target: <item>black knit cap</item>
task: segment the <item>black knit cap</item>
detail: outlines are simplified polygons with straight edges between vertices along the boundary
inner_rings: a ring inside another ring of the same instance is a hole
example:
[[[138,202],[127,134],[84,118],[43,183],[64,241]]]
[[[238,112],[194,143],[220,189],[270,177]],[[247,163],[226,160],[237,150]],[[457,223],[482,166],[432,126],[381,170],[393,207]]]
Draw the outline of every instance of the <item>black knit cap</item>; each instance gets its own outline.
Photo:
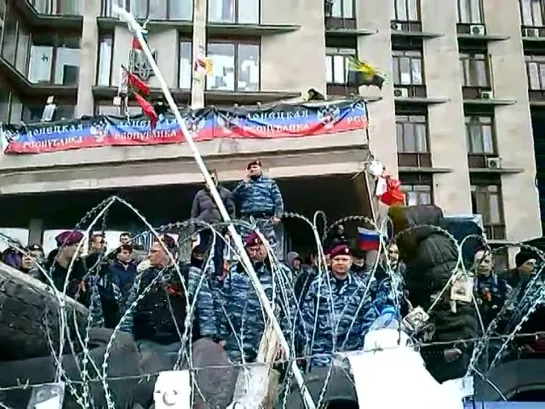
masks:
[[[532,259],[537,260],[538,260],[538,256],[533,252],[524,250],[521,250],[520,252],[516,254],[515,259],[515,263],[517,268],[521,267],[523,264]]]

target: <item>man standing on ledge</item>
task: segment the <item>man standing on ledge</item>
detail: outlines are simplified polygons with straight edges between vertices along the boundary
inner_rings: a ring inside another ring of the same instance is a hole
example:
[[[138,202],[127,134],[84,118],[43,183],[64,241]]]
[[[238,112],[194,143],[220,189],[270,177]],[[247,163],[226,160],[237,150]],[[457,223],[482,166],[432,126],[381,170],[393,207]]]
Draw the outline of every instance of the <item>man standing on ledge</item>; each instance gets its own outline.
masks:
[[[274,227],[279,223],[284,211],[284,203],[278,186],[275,180],[262,174],[261,160],[256,159],[247,164],[247,175],[245,179],[236,186],[232,193],[234,200],[238,204],[241,214],[241,219],[252,224],[254,223],[273,248],[276,243],[276,237]]]

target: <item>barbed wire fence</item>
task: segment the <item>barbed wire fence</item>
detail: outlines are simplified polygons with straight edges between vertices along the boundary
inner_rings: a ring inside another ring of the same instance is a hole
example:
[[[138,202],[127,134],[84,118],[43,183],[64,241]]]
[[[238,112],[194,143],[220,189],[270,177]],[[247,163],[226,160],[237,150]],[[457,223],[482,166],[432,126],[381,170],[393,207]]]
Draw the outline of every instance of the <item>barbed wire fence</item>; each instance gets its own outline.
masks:
[[[161,240],[162,232],[176,230],[180,231],[189,230],[197,234],[205,229],[213,232],[211,247],[214,248],[215,240],[222,240],[231,252],[237,253],[222,233],[227,223],[211,225],[193,220],[168,224],[154,228],[141,213],[129,203],[118,197],[110,197],[88,212],[74,230],[85,230],[87,235],[96,230],[95,226],[100,225],[102,231],[106,231],[108,210],[116,203],[124,206],[136,215],[147,229],[143,234],[151,233],[163,248],[175,270],[186,298],[194,301],[186,303],[185,328],[179,333],[180,343],[176,353],[176,364],[171,368],[162,368],[156,371],[119,376],[110,376],[110,359],[122,324],[162,277],[163,272],[159,272],[153,281],[141,290],[136,300],[127,307],[119,323],[111,332],[100,364],[96,363],[92,353],[92,314],[87,315],[84,334],[80,332],[76,314],[70,311],[65,297],[76,258],[71,261],[62,291],[56,291],[51,272],[39,266],[47,283],[51,288],[58,305],[58,334],[51,334],[52,327],[45,313],[43,324],[56,374],[52,383],[62,383],[76,404],[81,408],[96,407],[96,385],[100,384],[103,397],[109,409],[119,407],[110,386],[111,382],[122,380],[149,381],[165,370],[185,368],[191,372],[194,393],[206,404],[206,398],[200,390],[194,375],[204,370],[217,369],[244,369],[262,366],[271,367],[308,362],[320,356],[315,354],[286,356],[269,362],[233,362],[223,365],[194,366],[192,358],[192,319],[195,315],[195,295],[200,292],[208,274],[202,274],[195,294],[191,297],[179,265],[179,259]],[[543,263],[539,263],[540,268],[527,285],[523,294],[512,292],[495,318],[486,328],[480,319],[482,336],[448,341],[416,342],[416,348],[450,346],[457,341],[472,346],[472,356],[467,369],[467,375],[475,373],[486,378],[490,370],[502,361],[505,352],[517,338],[542,335],[544,333],[520,334],[522,326],[545,298],[542,276]],[[326,283],[328,304],[332,306],[332,289],[327,286],[327,263],[322,245],[323,240],[335,226],[350,220],[373,225],[377,231],[383,231],[384,225],[376,226],[373,221],[362,216],[350,216],[337,221],[320,232],[319,221],[326,226],[327,220],[322,212],[317,212],[312,220],[297,213],[286,213],[285,217],[305,221],[314,237],[318,256],[316,280],[322,280]],[[247,222],[233,221],[237,228],[246,231],[256,231],[265,245],[279,296],[286,302],[295,301],[293,283],[285,274],[286,270],[261,232]],[[463,274],[469,277],[472,273],[465,268],[461,250],[465,241],[458,243],[450,233],[437,226],[424,226],[448,238],[458,250],[458,263],[441,294],[445,292],[456,278]],[[501,346],[487,366],[483,370],[480,358],[492,340],[501,342]],[[34,383],[20,378],[18,384],[0,388],[0,392],[37,388],[51,383]],[[280,386],[282,406],[286,406],[293,376],[288,368]],[[90,291],[98,291],[97,283],[98,267],[110,255],[104,253],[97,264],[87,272],[91,283]],[[389,264],[386,252],[387,240],[381,237],[379,257],[385,261],[386,273],[392,278],[396,273]],[[69,355],[73,357],[77,371],[76,379],[68,375],[63,364],[66,347]],[[324,385],[317,399],[317,408],[324,403],[327,385],[333,372],[334,365],[330,365],[323,381]],[[0,239],[22,253],[26,252],[19,243],[0,233]],[[544,261],[545,257],[539,249],[520,243],[513,243],[518,247],[534,252]],[[498,334],[496,330],[498,323],[507,320],[510,331],[505,334]],[[212,263],[213,255],[210,251],[203,265],[203,271],[208,272]],[[331,356],[343,351],[344,342],[334,344]],[[187,244],[192,239],[190,234],[178,241],[178,249]],[[240,354],[244,357],[244,333],[239,333]],[[365,294],[357,308],[362,308],[364,298],[370,290],[371,279],[368,279]],[[219,313],[224,314],[229,325],[234,326],[223,305]],[[424,228],[420,226],[400,233],[392,241],[396,241],[401,235]],[[376,275],[378,260],[369,273],[370,277]],[[290,320],[294,326],[290,329],[295,332],[296,315],[291,315]],[[473,293],[473,301],[477,316],[480,309]],[[429,315],[440,297],[437,297],[428,310]],[[293,338],[290,349],[296,349]],[[83,242],[79,242],[77,251],[81,249]],[[510,245],[506,245],[496,251],[501,251]],[[171,305],[168,310],[174,315]],[[330,314],[336,313],[330,307]]]

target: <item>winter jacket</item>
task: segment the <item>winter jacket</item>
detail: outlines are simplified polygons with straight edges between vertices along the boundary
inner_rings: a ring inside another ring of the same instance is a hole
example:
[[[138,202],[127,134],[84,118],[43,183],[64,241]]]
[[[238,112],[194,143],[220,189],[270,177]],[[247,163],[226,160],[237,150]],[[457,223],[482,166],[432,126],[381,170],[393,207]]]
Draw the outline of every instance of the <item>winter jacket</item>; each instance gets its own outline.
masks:
[[[58,291],[63,292],[66,279],[68,275],[67,288],[65,294],[88,307],[91,315],[91,326],[96,327],[100,327],[104,325],[103,309],[98,284],[99,278],[98,274],[88,274],[86,266],[84,261],[80,259],[75,260],[70,270],[70,274],[68,274],[68,269],[60,265],[56,260],[57,250],[54,250],[49,254],[45,269],[48,275]],[[44,277],[45,283],[49,284],[51,282]]]
[[[191,212],[191,218],[211,224],[217,223],[223,220],[216,204],[208,188],[203,188],[194,196]],[[219,184],[217,188],[221,198],[231,218],[234,218],[235,214],[235,206],[229,190]]]
[[[265,331],[265,320],[266,316],[259,297],[255,290],[250,278],[242,266],[238,263],[234,263],[225,277],[222,281],[218,281],[215,292],[218,310],[218,337],[225,342],[225,349],[230,359],[234,362],[252,362],[256,359],[262,337]],[[261,284],[269,300],[272,304],[285,336],[289,338],[294,333],[295,321],[296,301],[290,286],[292,278],[291,273],[287,267],[282,265],[273,276],[269,262],[264,262],[254,268]]]
[[[150,340],[164,345],[180,341],[180,334],[184,334],[187,301],[185,288],[189,297],[190,305],[194,305],[193,310],[194,318],[192,322],[195,336],[215,338],[216,334],[216,323],[213,299],[206,279],[198,268],[180,269],[185,283],[181,282],[179,273],[174,267],[163,269],[151,267],[146,270],[137,277],[130,291],[126,307],[126,315],[121,324],[120,330],[132,334],[137,339]]]
[[[284,203],[278,186],[275,180],[266,176],[262,175],[258,178],[240,182],[233,191],[233,198],[239,205],[241,214],[245,216],[265,217],[264,215],[274,216],[280,218],[284,211]]]
[[[345,279],[340,280],[331,275],[327,279],[323,277],[317,278],[313,281],[304,299],[302,311],[303,318],[299,333],[305,345],[306,355],[313,356],[310,365],[320,367],[329,366],[335,352],[348,351],[354,351],[362,349],[365,335],[370,326],[377,317],[377,312],[372,303],[370,292],[366,292],[366,281],[350,273]]]

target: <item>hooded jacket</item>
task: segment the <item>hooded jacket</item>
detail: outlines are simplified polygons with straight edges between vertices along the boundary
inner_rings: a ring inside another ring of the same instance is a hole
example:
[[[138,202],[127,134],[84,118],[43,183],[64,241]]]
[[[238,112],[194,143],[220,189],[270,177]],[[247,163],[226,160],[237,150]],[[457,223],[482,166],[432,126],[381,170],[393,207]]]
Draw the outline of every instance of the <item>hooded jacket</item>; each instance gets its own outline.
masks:
[[[217,223],[222,221],[222,218],[218,208],[208,188],[201,189],[194,197],[191,212],[191,218],[211,224]],[[217,188],[221,198],[230,216],[234,219],[235,213],[235,206],[229,190],[219,184]]]

